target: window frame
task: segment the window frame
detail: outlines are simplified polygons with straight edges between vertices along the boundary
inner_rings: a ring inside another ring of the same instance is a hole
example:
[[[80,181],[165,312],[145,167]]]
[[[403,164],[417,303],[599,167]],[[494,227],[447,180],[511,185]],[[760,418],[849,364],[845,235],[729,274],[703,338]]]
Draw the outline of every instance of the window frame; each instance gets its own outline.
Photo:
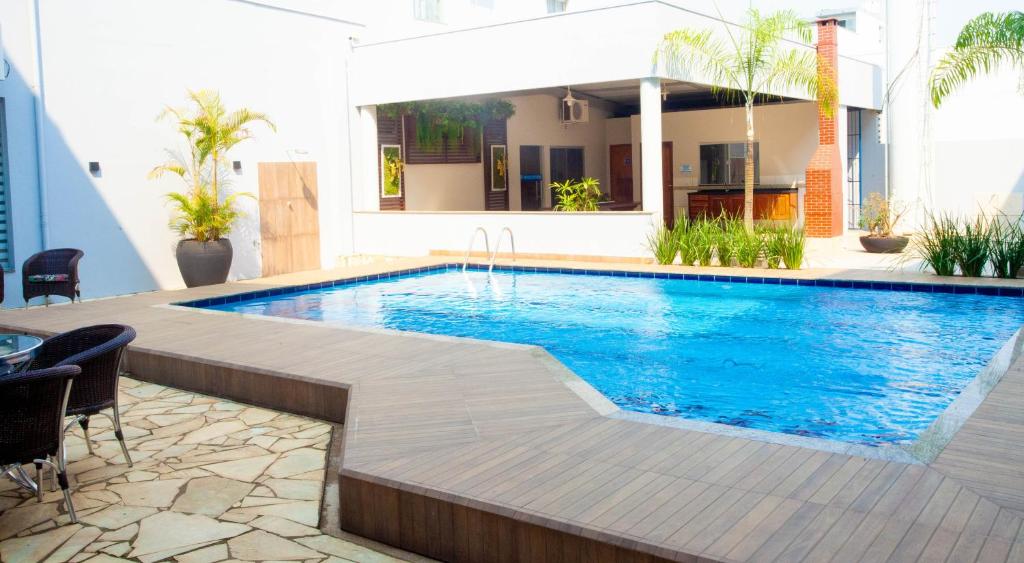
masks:
[[[734,146],[740,146],[745,154],[746,146],[746,141],[728,141],[724,142],[716,142],[698,143],[698,160],[699,164],[698,177],[700,186],[726,186],[743,185],[746,179],[741,176],[738,180],[733,180],[730,165],[733,160],[745,161],[745,155],[738,157],[731,156],[731,151]],[[723,159],[719,161],[722,166],[724,178],[722,182],[713,182],[705,176],[705,160],[703,154],[704,147],[722,147]],[[759,142],[754,140],[754,185],[760,185],[760,157]]]
[[[7,134],[6,111],[5,97],[0,96],[0,173],[3,177],[3,185],[2,202],[4,206],[3,218],[6,224],[5,232],[7,245],[7,259],[0,262],[0,268],[4,274],[16,271],[15,266],[14,242],[12,212],[12,190],[10,170],[10,162],[8,156],[8,150],[9,138]]]
[[[385,150],[394,148],[398,150],[398,158],[404,164],[404,160],[402,160],[402,145],[398,144],[381,144],[379,149],[380,185],[380,198],[385,199],[402,198],[404,195],[404,173],[400,172],[398,178],[398,194],[394,194],[390,195],[385,192],[386,179],[385,164]]]
[[[504,192],[508,191],[508,149],[506,144],[492,144],[490,147],[490,159],[489,163],[490,169],[490,181],[489,190],[492,192]],[[503,152],[505,165],[505,173],[501,176],[503,179],[502,186],[496,188],[495,179],[497,175],[495,166],[496,162],[495,157],[495,149],[499,149]]]
[[[413,0],[413,16],[415,20],[432,23],[443,23],[442,0]],[[428,8],[432,5],[433,9]]]

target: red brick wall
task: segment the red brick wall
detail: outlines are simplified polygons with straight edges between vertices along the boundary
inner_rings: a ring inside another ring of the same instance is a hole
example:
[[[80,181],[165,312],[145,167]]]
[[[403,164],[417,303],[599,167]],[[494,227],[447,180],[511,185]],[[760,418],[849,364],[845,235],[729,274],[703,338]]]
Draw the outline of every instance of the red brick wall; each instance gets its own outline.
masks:
[[[811,237],[834,237],[842,234],[842,166],[837,141],[837,133],[838,111],[828,116],[819,106],[818,119],[819,144],[807,167],[805,174],[806,189],[804,201],[804,213],[806,234]],[[818,21],[818,36],[817,51],[819,72],[827,76],[838,86],[837,54],[836,39],[837,20],[832,19]]]

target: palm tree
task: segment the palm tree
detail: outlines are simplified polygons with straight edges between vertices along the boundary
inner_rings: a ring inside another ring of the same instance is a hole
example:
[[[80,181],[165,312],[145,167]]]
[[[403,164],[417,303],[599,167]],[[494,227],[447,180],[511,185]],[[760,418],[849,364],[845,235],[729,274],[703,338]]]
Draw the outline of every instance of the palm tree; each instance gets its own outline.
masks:
[[[779,11],[763,16],[758,9],[747,10],[747,21],[741,29],[735,31],[726,23],[725,28],[728,41],[717,38],[710,29],[681,29],[666,33],[655,54],[655,62],[664,55],[670,72],[696,72],[712,84],[712,91],[729,99],[743,102],[746,114],[746,142],[744,174],[744,222],[748,230],[753,229],[754,147],[754,129],[753,108],[756,101],[772,94],[793,89],[803,90],[821,102],[821,108],[831,116],[837,96],[835,81],[819,73],[816,55],[812,51],[783,45],[783,39],[792,38],[809,44],[812,39],[811,26],[790,10]]]
[[[938,108],[946,97],[969,80],[981,73],[989,73],[1003,63],[1008,63],[1019,70],[1024,71],[1024,12],[1014,11],[1005,13],[986,12],[969,21],[962,29],[952,50],[945,54],[935,67],[930,78],[930,91],[933,105]]]
[[[209,90],[188,91],[188,97],[192,104],[186,108],[167,107],[157,119],[170,118],[176,121],[178,131],[184,138],[188,154],[174,150],[168,150],[169,160],[153,169],[149,177],[158,177],[168,173],[179,176],[189,189],[183,193],[171,193],[166,196],[175,205],[176,213],[170,226],[184,237],[201,241],[216,240],[227,234],[240,214],[235,207],[238,197],[252,197],[246,193],[231,194],[221,200],[220,189],[225,183],[222,176],[227,151],[242,141],[253,137],[248,125],[255,122],[263,122],[273,130],[277,129],[265,114],[243,108],[228,113],[217,92]]]

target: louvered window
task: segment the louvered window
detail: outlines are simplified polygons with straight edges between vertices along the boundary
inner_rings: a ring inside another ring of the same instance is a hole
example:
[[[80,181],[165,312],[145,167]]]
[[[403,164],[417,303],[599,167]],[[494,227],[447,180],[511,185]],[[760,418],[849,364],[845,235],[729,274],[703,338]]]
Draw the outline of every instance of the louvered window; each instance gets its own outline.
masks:
[[[405,163],[410,165],[423,164],[438,164],[477,163],[481,162],[480,131],[475,130],[476,140],[475,144],[471,138],[465,138],[452,143],[446,138],[438,147],[421,147],[417,141],[415,116],[405,116],[404,129],[404,151],[406,155]],[[466,130],[469,135],[471,130]]]
[[[10,183],[7,153],[7,141],[4,98],[0,98],[0,264],[4,271],[13,271],[13,256],[11,244],[11,230]]]

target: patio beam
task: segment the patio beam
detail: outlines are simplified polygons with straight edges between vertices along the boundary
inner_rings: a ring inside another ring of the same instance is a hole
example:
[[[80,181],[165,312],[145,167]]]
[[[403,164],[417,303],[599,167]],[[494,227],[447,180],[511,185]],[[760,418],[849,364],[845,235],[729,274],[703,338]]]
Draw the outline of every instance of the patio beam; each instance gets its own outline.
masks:
[[[640,87],[641,164],[641,180],[642,210],[652,213],[652,223],[659,226],[664,220],[662,164],[662,117],[661,80],[656,77],[641,78]]]

